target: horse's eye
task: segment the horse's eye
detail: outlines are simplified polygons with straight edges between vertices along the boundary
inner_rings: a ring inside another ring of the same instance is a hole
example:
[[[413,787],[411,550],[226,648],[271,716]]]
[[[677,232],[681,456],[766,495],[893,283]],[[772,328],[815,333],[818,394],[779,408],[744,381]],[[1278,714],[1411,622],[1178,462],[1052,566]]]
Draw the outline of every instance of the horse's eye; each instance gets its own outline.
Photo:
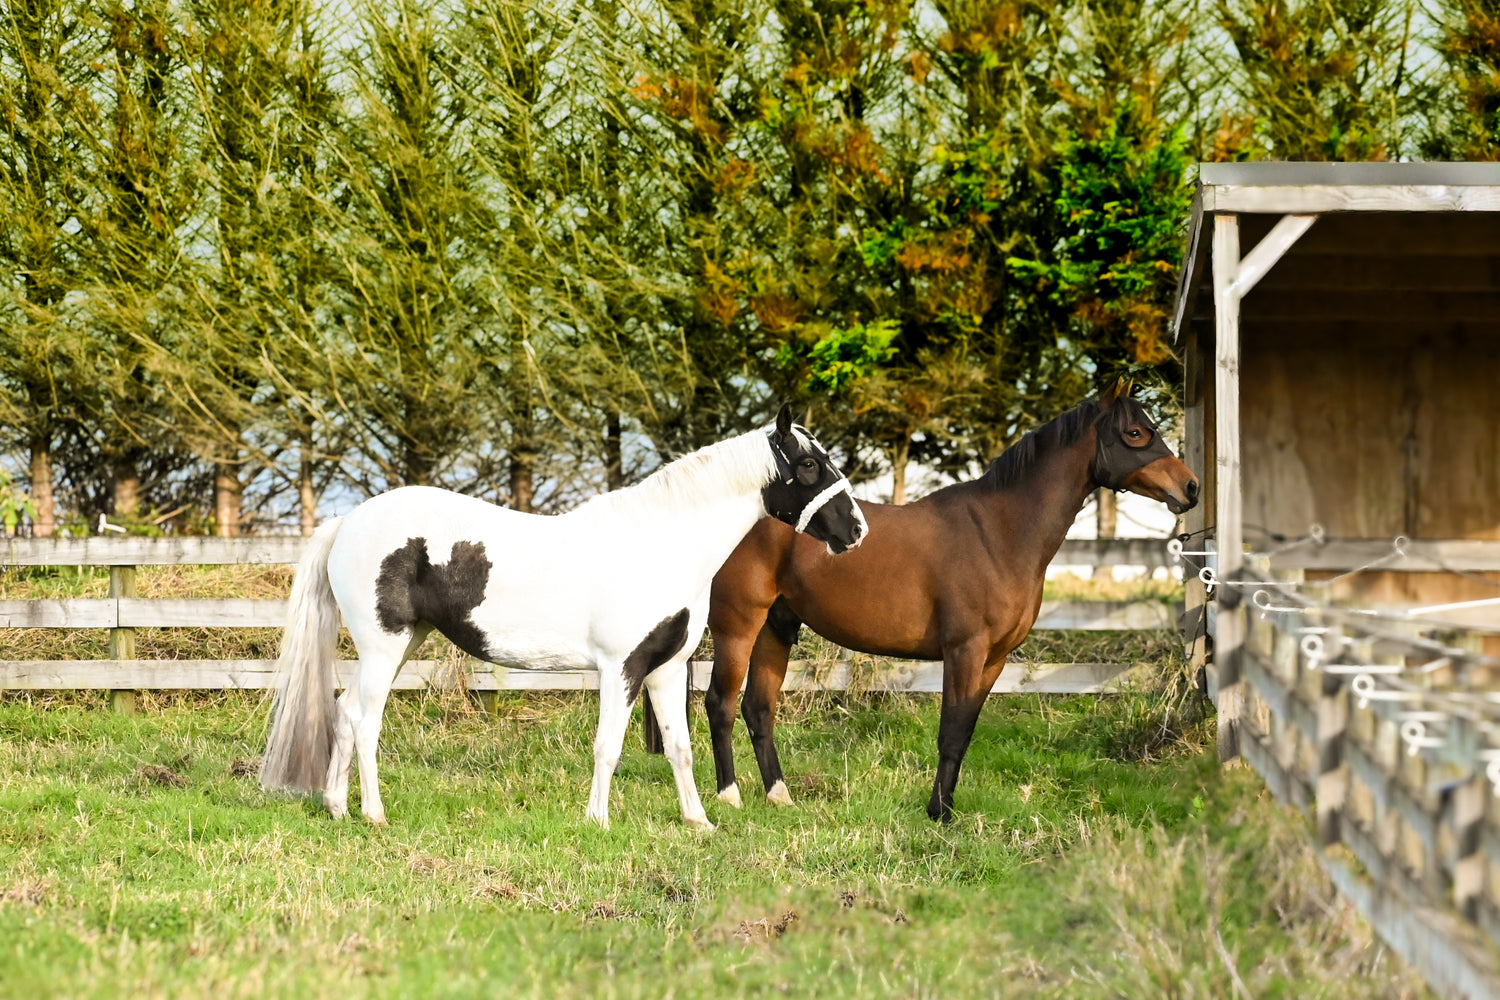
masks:
[[[1142,432],[1136,428],[1131,428],[1126,432],[1126,436],[1132,438],[1138,438],[1142,436]]]
[[[800,462],[800,466],[803,468],[816,468],[816,463],[810,458],[803,458]]]

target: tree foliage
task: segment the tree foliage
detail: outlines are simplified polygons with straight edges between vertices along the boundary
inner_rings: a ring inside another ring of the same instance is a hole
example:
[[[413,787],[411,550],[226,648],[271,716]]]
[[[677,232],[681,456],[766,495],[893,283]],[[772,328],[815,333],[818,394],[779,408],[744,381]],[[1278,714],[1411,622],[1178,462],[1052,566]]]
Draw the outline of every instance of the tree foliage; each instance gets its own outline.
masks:
[[[578,0],[546,5],[526,0],[247,0],[27,0],[0,17],[0,443],[9,478],[30,484],[26,517],[35,533],[104,513],[128,523],[227,533],[281,523],[311,531],[315,513],[403,483],[439,483],[526,509],[558,510],[698,446],[762,423],[784,397],[804,405],[857,478],[890,473],[899,499],[910,462],[952,473],[971,468],[1120,372],[1167,386],[1177,379],[1167,319],[1196,159],[1495,158],[1500,14],[1488,0],[1177,0]]]

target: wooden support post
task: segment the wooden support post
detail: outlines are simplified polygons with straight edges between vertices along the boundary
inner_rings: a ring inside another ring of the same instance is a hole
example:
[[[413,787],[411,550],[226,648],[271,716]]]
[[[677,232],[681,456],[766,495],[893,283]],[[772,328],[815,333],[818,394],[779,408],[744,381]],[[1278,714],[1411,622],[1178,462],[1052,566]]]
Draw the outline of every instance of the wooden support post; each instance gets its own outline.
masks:
[[[1212,481],[1206,472],[1210,452],[1209,430],[1204,358],[1196,333],[1189,328],[1190,343],[1184,357],[1184,425],[1183,460],[1202,480]],[[1207,664],[1208,633],[1206,589],[1196,573],[1201,557],[1184,557],[1181,566],[1184,584],[1187,627],[1183,635],[1189,668],[1196,679]],[[1210,495],[1204,495],[1201,503],[1186,513],[1182,524],[1190,537],[1184,548],[1191,551],[1203,551],[1206,547],[1206,530],[1214,501]]]
[[[108,646],[109,658],[113,660],[128,660],[136,658],[136,637],[134,628],[113,627],[109,632]],[[134,566],[110,566],[109,595],[112,599],[138,597]],[[115,712],[126,715],[134,715],[136,711],[136,692],[132,690],[114,690],[111,695],[111,706]]]
[[[1228,212],[1215,214],[1212,253],[1215,324],[1214,410],[1215,434],[1215,533],[1218,556],[1217,577],[1222,580],[1239,580],[1243,561],[1242,504],[1239,386],[1240,358],[1240,301],[1316,220],[1314,215],[1287,215],[1279,220],[1263,240],[1241,259],[1238,216]],[[1239,756],[1238,729],[1243,710],[1244,692],[1240,678],[1240,661],[1245,633],[1245,611],[1236,588],[1220,587],[1214,653],[1218,679],[1217,723],[1219,758],[1225,762]]]
[[[1214,384],[1215,390],[1216,499],[1215,528],[1218,579],[1239,579],[1243,558],[1239,438],[1239,297],[1234,291],[1234,280],[1240,263],[1238,217],[1232,214],[1216,215],[1212,249],[1216,323]],[[1239,757],[1239,727],[1243,706],[1243,690],[1240,677],[1240,661],[1245,625],[1243,609],[1238,606],[1236,590],[1221,586],[1214,641],[1214,660],[1218,675],[1217,740],[1221,763]]]

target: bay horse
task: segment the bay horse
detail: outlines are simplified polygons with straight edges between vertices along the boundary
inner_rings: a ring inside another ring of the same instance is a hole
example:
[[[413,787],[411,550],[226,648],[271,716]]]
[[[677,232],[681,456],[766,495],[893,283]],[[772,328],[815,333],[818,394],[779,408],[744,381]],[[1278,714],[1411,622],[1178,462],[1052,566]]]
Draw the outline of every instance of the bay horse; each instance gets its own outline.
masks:
[[[386,822],[377,776],[376,752],[385,703],[400,667],[434,628],[471,656],[513,668],[598,669],[600,678],[600,718],[594,744],[594,772],[587,817],[608,826],[608,792],[633,704],[645,686],[666,709],[660,721],[686,825],[712,830],[693,782],[686,717],[687,661],[705,627],[708,584],[730,551],[767,514],[832,555],[859,545],[867,527],[840,469],[783,405],[773,429],[754,431],[701,449],[663,467],[638,485],[599,496],[558,517],[522,513],[445,490],[416,486],[393,489],[318,527],[300,563],[293,585],[260,779],[266,789],[321,794],[333,817],[346,816],[352,754],[358,751],[362,813],[373,824]],[[358,654],[358,674],[335,702],[334,656],[341,612]]]
[[[947,487],[907,506],[859,502],[872,534],[859,551],[834,559],[776,523],[761,523],[745,537],[713,579],[709,619],[715,659],[706,701],[720,799],[740,807],[731,740],[737,698],[748,673],[743,713],[770,802],[791,804],[774,742],[774,714],[800,624],[847,648],[876,655],[944,662],[937,766],[928,813],[934,820],[950,820],[955,785],[981,709],[1011,652],[1027,637],[1040,609],[1045,571],[1086,499],[1098,487],[1137,492],[1181,513],[1197,504],[1199,481],[1163,442],[1142,406],[1117,386],[1033,431],[1003,453],[979,479]]]

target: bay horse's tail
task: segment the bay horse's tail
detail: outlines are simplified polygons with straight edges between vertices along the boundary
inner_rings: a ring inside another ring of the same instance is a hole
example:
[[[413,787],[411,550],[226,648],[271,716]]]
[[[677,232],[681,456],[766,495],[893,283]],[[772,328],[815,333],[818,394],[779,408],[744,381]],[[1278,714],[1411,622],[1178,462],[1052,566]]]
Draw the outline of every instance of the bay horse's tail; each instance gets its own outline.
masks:
[[[312,536],[295,574],[277,669],[269,735],[260,768],[260,782],[265,789],[309,793],[324,789],[334,741],[335,706],[333,669],[340,617],[328,575],[329,555],[343,518],[334,518],[321,525]]]

